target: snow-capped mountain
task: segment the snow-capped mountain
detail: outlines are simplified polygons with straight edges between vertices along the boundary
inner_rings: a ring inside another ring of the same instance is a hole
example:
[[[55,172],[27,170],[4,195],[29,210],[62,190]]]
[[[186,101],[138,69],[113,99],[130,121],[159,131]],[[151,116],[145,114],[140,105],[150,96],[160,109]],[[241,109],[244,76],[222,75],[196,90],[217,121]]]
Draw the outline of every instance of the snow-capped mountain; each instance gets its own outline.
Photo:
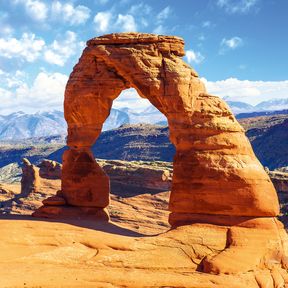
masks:
[[[128,114],[127,113],[117,109],[113,109],[113,107],[110,112],[110,114],[106,121],[104,122],[103,129],[104,131],[113,129],[118,127],[124,124],[128,124],[130,123],[130,119]]]
[[[33,114],[27,114],[21,111],[7,115],[0,115],[0,141],[14,141],[31,138],[43,138],[58,135],[63,135],[62,139],[66,135],[67,125],[64,119],[63,112],[59,111],[44,112],[40,112]],[[109,116],[103,126],[103,130],[110,130],[118,127],[124,124],[134,124],[143,123],[163,125],[167,125],[167,119],[158,109],[151,105],[151,106],[143,108],[143,110],[139,112],[134,112],[128,108],[112,109]],[[255,106],[243,102],[226,100],[227,103],[235,114],[268,111],[274,111],[288,109],[288,99],[276,99],[262,102]]]
[[[121,111],[126,112],[129,118],[130,124],[146,123],[150,124],[163,123],[167,123],[167,119],[158,109],[151,105],[144,109],[140,112],[136,113],[126,107],[125,108],[121,108]]]
[[[224,97],[223,100],[225,100],[227,104],[228,104],[235,115],[242,113],[258,112],[265,111],[274,111],[288,109],[288,98],[282,99],[273,99],[266,101],[261,102],[257,105],[253,106],[247,103],[239,101],[231,101],[229,97]]]
[[[256,111],[272,111],[279,110],[288,109],[288,99],[270,99],[272,100],[264,101],[255,106]]]
[[[15,140],[36,137],[41,137],[46,136],[57,135],[66,133],[66,123],[63,116],[63,112],[58,111],[44,112],[40,112],[33,114],[26,114],[22,111],[3,116],[3,114],[0,118],[0,140]]]
[[[43,112],[39,112],[32,114],[27,114],[21,111],[6,115],[0,115],[0,141],[9,141],[11,140],[16,141],[21,139],[36,138],[46,137],[50,136],[59,135],[65,135],[67,132],[67,126],[66,122],[64,118],[64,113],[60,111]],[[110,115],[103,125],[103,130],[109,130],[120,126],[123,124],[128,124],[130,120],[128,114],[119,110],[112,109]]]
[[[254,106],[251,105],[247,103],[236,101],[226,101],[226,102],[232,110],[234,114],[237,114],[250,112],[254,111]]]

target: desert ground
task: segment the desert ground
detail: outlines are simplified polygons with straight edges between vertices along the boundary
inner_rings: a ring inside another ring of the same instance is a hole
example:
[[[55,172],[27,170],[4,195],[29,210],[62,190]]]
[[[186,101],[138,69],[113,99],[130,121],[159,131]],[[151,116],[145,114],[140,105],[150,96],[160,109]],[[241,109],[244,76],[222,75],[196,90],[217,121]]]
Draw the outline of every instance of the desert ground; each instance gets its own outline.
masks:
[[[19,183],[1,185],[2,216],[0,222],[0,287],[145,287],[244,287],[284,287],[284,282],[288,283],[288,279],[283,269],[270,271],[258,269],[258,272],[237,273],[230,275],[213,275],[200,272],[201,268],[200,262],[206,254],[218,252],[225,249],[227,228],[218,226],[198,224],[179,227],[174,230],[170,230],[167,211],[169,191],[158,191],[146,189],[137,189],[139,193],[135,193],[135,187],[118,183],[112,183],[111,204],[109,208],[111,219],[109,223],[100,223],[97,219],[83,220],[64,220],[38,219],[30,216],[32,212],[40,206],[42,200],[55,193],[60,187],[60,180],[41,179],[41,187],[38,192],[27,195],[21,195]],[[271,283],[267,286],[260,283]]]

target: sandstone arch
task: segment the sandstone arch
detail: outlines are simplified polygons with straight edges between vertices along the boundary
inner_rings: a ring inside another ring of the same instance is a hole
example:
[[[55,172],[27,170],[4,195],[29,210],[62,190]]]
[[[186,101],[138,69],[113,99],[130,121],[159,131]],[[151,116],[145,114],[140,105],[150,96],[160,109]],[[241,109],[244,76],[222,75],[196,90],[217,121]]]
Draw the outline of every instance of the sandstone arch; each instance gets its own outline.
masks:
[[[64,154],[62,191],[67,202],[72,205],[83,206],[106,207],[109,202],[109,180],[97,165],[89,148],[95,141],[101,132],[102,126],[109,114],[113,102],[124,89],[132,87],[136,89],[141,97],[145,97],[168,118],[171,140],[176,148],[173,184],[169,208],[172,213],[170,223],[186,221],[200,214],[211,215],[228,215],[252,217],[269,216],[277,216],[279,211],[276,193],[267,175],[256,158],[242,128],[224,102],[217,97],[208,95],[196,72],[181,59],[184,54],[184,44],[181,38],[143,34],[113,34],[92,39],[88,42],[79,62],[74,68],[66,88],[64,108],[68,127],[68,144],[71,149]]]
[[[248,269],[265,256],[267,259],[277,251],[277,263],[283,262],[284,252],[287,247],[284,229],[275,217],[279,212],[279,205],[275,190],[268,176],[255,156],[243,130],[226,104],[220,98],[207,94],[205,87],[194,70],[181,59],[184,54],[184,41],[178,37],[131,33],[120,33],[107,35],[89,40],[78,63],[74,68],[66,87],[64,108],[66,120],[68,124],[68,136],[67,143],[70,148],[63,156],[62,189],[61,195],[69,205],[57,210],[60,215],[68,207],[85,214],[103,217],[106,208],[109,204],[109,179],[96,162],[90,148],[101,132],[102,126],[109,114],[113,102],[125,88],[135,88],[140,96],[146,98],[167,117],[170,131],[170,138],[175,147],[173,182],[169,207],[170,213],[169,221],[172,226],[199,222],[227,226],[253,228],[249,238],[253,239],[261,236],[261,244],[252,241],[250,246],[245,248],[246,231],[231,228],[227,240],[228,249],[215,257],[207,258],[203,269],[208,272],[231,272],[231,265],[243,270]],[[250,260],[243,260],[258,244],[262,246],[264,242],[268,245],[271,241],[275,244],[262,250]],[[44,207],[34,214],[49,217],[50,210]],[[238,260],[246,263],[239,266],[235,264]],[[274,238],[269,238],[272,232]]]

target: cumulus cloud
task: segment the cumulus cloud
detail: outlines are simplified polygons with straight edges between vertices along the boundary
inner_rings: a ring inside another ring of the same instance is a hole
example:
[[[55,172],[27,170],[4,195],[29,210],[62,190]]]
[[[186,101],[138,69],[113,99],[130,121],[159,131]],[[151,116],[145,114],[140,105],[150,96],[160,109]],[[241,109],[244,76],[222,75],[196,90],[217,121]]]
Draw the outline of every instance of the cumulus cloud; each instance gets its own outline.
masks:
[[[45,41],[43,39],[36,37],[36,35],[32,33],[23,33],[20,39],[12,37],[0,38],[0,56],[10,59],[13,58],[17,58],[21,60],[25,59],[24,60],[28,62],[33,62],[38,59],[45,45]]]
[[[11,59],[15,60],[22,64],[25,62],[29,62],[31,63],[37,60],[43,60],[50,64],[54,64],[60,66],[64,66],[67,61],[71,56],[75,55],[83,49],[85,45],[85,43],[81,41],[78,41],[76,32],[68,31],[59,39],[55,39],[52,43],[48,45],[42,38],[36,37],[36,35],[32,33],[23,33],[19,39],[11,37],[0,38],[0,57]]]
[[[96,23],[96,31],[99,32],[103,32],[103,33],[108,31],[111,24],[110,22],[112,18],[112,13],[108,11],[104,12],[99,12],[95,15],[94,20],[95,25]]]
[[[223,8],[226,12],[231,14],[238,13],[242,14],[247,13],[254,7],[255,7],[258,1],[259,0],[218,0],[217,3],[218,7]]]
[[[225,80],[218,81],[212,82],[203,78],[200,80],[204,81],[208,91],[211,94],[217,95],[221,97],[226,97],[225,99],[233,101],[239,101],[248,103],[252,105],[256,105],[261,102],[273,99],[279,99],[288,98],[288,80],[282,81],[257,81],[241,80],[234,78],[229,78]]]
[[[199,52],[195,52],[194,50],[186,50],[186,57],[189,64],[196,63],[194,64],[199,64],[204,61],[205,57]]]
[[[45,3],[37,0],[28,0],[26,1],[25,2],[25,8],[28,15],[32,18],[37,21],[42,21],[46,19],[47,18],[48,10],[48,9]]]
[[[64,94],[65,86],[67,82],[68,78],[66,75],[59,73],[54,73],[50,74],[45,72],[40,72],[36,77],[31,86],[24,82],[23,82],[13,91],[5,89],[0,87],[1,101],[0,114],[6,114],[14,112],[21,110],[27,112],[34,112],[42,110],[55,109],[62,109]]]
[[[52,18],[54,18],[62,20],[67,23],[71,25],[76,25],[83,24],[89,19],[91,10],[87,7],[82,5],[74,6],[70,3],[63,3],[63,4],[59,1],[55,1],[52,3],[51,10]]]
[[[95,24],[95,30],[102,33],[113,32],[117,31],[124,32],[133,32],[137,31],[137,24],[135,19],[133,15],[129,14],[114,14],[110,11],[99,11],[95,16],[93,21]]]
[[[51,20],[55,20],[60,21],[66,23],[70,25],[77,25],[85,23],[89,19],[91,10],[87,7],[83,5],[76,6],[72,3],[69,2],[63,3],[65,1],[56,1],[56,0],[48,2],[37,0],[13,0],[13,4],[19,4],[23,5],[26,13],[29,17],[35,21],[42,22],[46,22]]]
[[[243,44],[243,40],[239,37],[236,36],[229,39],[223,38],[220,44],[220,48],[219,52],[220,54],[224,54],[228,51],[231,50],[235,50],[237,48],[242,46]]]
[[[137,26],[134,17],[132,15],[128,14],[125,15],[119,14],[116,22],[116,26],[120,27],[120,29],[124,32],[132,32],[137,31]]]
[[[53,43],[46,48],[44,54],[44,59],[46,62],[60,66],[64,66],[67,61],[71,56],[75,55],[78,51],[82,50],[85,44],[83,42],[79,42],[77,39],[77,35],[76,33],[71,31],[67,31],[65,34],[64,38],[59,40],[54,40]]]
[[[24,5],[25,9],[26,12],[29,17],[36,21],[45,21],[48,15],[48,9],[47,5],[43,2],[38,0],[14,0],[13,3],[16,4],[20,4]]]

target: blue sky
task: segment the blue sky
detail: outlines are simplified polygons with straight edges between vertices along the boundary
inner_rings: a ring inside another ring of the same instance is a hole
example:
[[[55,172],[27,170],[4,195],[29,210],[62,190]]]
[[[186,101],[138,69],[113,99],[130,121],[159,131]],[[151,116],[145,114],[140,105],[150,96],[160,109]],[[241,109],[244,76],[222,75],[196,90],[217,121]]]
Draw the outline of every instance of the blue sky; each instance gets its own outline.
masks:
[[[0,115],[20,110],[31,112],[48,109],[61,109],[65,84],[85,45],[86,40],[99,35],[115,32],[136,31],[180,36],[184,38],[186,51],[185,61],[195,68],[203,79],[210,93],[253,104],[266,100],[277,98],[288,98],[288,32],[288,0],[280,0],[161,0],[100,0],[82,1],[72,0],[68,1],[26,0],[0,0],[0,96],[1,102]],[[132,106],[130,108],[141,109],[145,101],[138,101],[134,91],[126,91],[116,103],[116,107]]]

